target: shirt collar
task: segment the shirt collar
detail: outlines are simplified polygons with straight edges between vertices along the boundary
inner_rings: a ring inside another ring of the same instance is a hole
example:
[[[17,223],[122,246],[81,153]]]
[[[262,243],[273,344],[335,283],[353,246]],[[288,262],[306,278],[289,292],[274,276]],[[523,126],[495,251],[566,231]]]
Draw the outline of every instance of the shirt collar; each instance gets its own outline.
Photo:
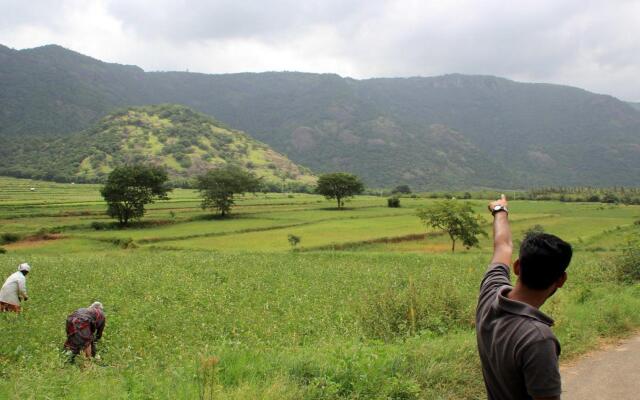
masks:
[[[497,290],[497,297],[495,303],[498,308],[508,313],[519,315],[526,317],[531,318],[550,326],[554,325],[554,320],[539,310],[532,306],[523,302],[512,300],[507,297],[508,292],[512,290],[512,287],[506,285]]]

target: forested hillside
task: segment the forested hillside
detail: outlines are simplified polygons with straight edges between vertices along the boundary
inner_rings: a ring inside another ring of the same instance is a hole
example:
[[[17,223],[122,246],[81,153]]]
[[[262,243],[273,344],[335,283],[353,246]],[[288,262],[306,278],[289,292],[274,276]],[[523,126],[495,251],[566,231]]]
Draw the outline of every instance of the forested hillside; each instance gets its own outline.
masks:
[[[64,181],[91,182],[102,182],[108,173],[118,165],[137,163],[149,163],[166,167],[172,180],[177,183],[187,183],[191,178],[217,166],[232,164],[252,171],[273,189],[281,189],[283,185],[288,189],[311,188],[316,178],[306,169],[298,166],[266,145],[256,141],[241,132],[230,129],[209,117],[180,105],[158,105],[123,109],[110,114],[89,129],[60,138],[53,138],[26,140],[10,140],[0,138],[0,174]]]
[[[145,72],[136,67],[104,63],[56,46],[45,47],[18,51],[3,47],[0,51],[0,137],[27,137],[66,134],[86,128],[116,107],[161,103],[183,103],[245,132],[316,172],[343,170],[361,175],[369,186],[389,186],[404,184],[422,188],[491,187],[525,187],[541,185],[640,185],[640,112],[630,104],[608,96],[559,85],[521,83],[489,76],[448,75],[439,77],[354,80],[329,74],[277,73],[211,75],[182,72]]]

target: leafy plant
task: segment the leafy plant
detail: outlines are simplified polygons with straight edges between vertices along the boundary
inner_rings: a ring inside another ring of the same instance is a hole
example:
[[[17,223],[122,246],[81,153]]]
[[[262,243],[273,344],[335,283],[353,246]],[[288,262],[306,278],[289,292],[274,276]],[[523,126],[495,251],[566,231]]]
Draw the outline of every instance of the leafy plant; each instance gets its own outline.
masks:
[[[401,185],[397,186],[393,189],[391,193],[394,194],[411,194],[411,190],[409,186],[409,185],[404,184],[406,185]]]
[[[629,239],[626,246],[623,250],[622,255],[617,260],[619,280],[628,283],[640,282],[640,233],[637,233]]]
[[[197,177],[197,187],[202,198],[201,206],[203,209],[210,208],[217,209],[222,217],[228,214],[235,203],[233,196],[247,192],[257,192],[260,188],[260,179],[256,178],[252,172],[247,171],[235,166],[227,166],[220,168],[211,170],[204,174]]]
[[[7,232],[0,234],[0,244],[7,244],[19,241],[22,237],[18,234]]]
[[[292,248],[293,249],[295,250],[297,246],[301,241],[301,237],[296,235],[290,234],[288,236],[288,241]]]
[[[324,196],[328,199],[336,199],[339,210],[344,206],[344,199],[362,193],[364,190],[364,186],[360,179],[355,175],[342,172],[321,175],[318,180],[315,192]]]
[[[425,225],[438,229],[448,234],[452,242],[452,252],[455,252],[455,245],[457,240],[461,240],[466,248],[477,246],[479,245],[478,235],[488,236],[482,228],[483,219],[473,211],[471,204],[467,202],[460,202],[456,200],[444,200],[418,210],[417,215],[422,220]]]
[[[127,225],[131,219],[139,219],[145,214],[145,205],[153,203],[157,200],[164,200],[168,199],[167,193],[172,190],[166,184],[168,178],[165,170],[159,167],[139,165],[117,167],[110,173],[106,184],[101,190],[101,194],[107,203],[107,213],[110,217],[118,219],[120,225]]]
[[[395,196],[387,199],[387,203],[388,207],[393,208],[399,208],[400,206],[400,198]]]

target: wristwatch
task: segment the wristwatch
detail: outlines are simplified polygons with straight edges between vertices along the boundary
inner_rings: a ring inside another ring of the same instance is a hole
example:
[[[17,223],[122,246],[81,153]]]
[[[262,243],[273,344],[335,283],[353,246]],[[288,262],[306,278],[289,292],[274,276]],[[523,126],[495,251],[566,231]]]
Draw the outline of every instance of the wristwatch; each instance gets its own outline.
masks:
[[[499,205],[496,205],[491,208],[490,209],[492,215],[495,216],[496,213],[503,211],[507,213],[508,215],[508,211],[507,207],[497,204]]]

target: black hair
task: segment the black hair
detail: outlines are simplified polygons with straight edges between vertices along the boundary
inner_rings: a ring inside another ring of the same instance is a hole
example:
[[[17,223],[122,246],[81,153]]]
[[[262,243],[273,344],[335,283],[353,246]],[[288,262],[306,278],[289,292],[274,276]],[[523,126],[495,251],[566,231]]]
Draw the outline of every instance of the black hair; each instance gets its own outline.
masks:
[[[520,280],[526,287],[536,290],[543,290],[549,288],[556,280],[562,276],[571,261],[572,255],[572,249],[571,245],[554,235],[543,233],[531,235],[524,240],[521,245],[519,258],[520,262]]]

